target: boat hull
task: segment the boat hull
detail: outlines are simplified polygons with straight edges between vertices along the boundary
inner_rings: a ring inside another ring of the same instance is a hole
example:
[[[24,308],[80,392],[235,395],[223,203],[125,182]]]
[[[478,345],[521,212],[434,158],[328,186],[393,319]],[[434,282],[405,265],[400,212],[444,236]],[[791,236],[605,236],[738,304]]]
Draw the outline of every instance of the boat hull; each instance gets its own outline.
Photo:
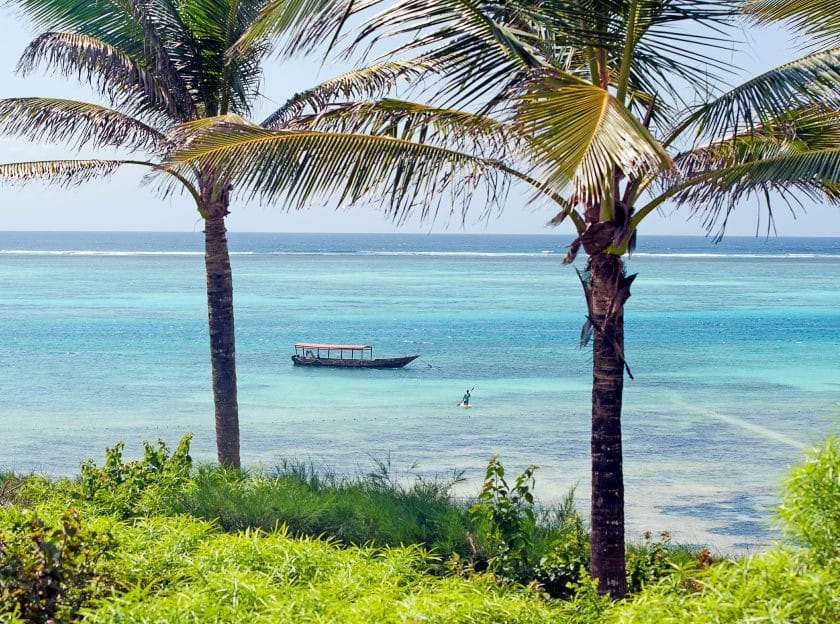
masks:
[[[292,360],[295,365],[318,367],[364,368],[401,368],[419,357],[418,355],[390,358],[356,359],[357,358],[309,358],[297,355],[293,355]]]

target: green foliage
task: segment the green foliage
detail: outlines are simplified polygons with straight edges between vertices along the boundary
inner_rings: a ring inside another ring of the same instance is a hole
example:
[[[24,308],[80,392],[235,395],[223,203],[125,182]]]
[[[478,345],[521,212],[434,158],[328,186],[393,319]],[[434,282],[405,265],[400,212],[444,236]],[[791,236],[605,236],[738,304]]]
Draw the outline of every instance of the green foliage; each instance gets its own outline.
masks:
[[[550,523],[555,537],[547,554],[541,558],[534,571],[534,578],[548,594],[556,598],[572,598],[588,585],[590,578],[588,572],[590,563],[589,540],[581,518],[574,507],[574,489],[567,494],[562,505],[555,515],[554,521]]]
[[[511,579],[520,579],[529,566],[534,544],[534,536],[536,525],[533,494],[535,465],[530,466],[517,478],[513,488],[509,486],[504,477],[505,471],[497,456],[493,456],[488,463],[484,482],[476,503],[470,509],[470,515],[481,532],[480,536],[489,549],[488,565],[491,570]]]
[[[346,479],[329,473],[319,474],[310,466],[288,462],[281,465],[276,472],[227,470],[213,466],[199,466],[192,478],[191,486],[180,491],[167,508],[170,513],[188,513],[197,517],[215,520],[222,529],[232,531],[255,528],[270,531],[284,525],[294,535],[327,535],[346,543],[361,544],[372,542],[378,545],[421,544],[445,556],[452,552],[468,553],[466,538],[469,528],[469,519],[465,510],[451,499],[449,492],[458,479],[425,479],[418,477],[403,482],[393,476],[388,462],[377,462],[375,471],[365,475]]]
[[[652,540],[650,532],[645,532],[643,544],[634,548],[628,548],[626,570],[628,592],[636,593],[649,583],[658,580],[674,571],[674,566],[670,558],[670,547],[671,537],[669,532],[660,533],[661,540]]]
[[[669,574],[658,582],[650,584],[630,600],[618,605],[612,621],[624,623],[693,624],[738,624],[746,622],[768,622],[810,624],[823,624],[840,621],[840,575],[827,569],[815,566],[800,552],[782,548],[776,548],[765,553],[733,562],[723,562],[699,571]]]
[[[778,510],[778,514],[788,535],[808,545],[815,560],[822,564],[840,563],[840,437],[830,436],[818,447],[808,453],[806,461],[793,469],[785,483],[783,501]]]
[[[171,453],[164,442],[159,439],[156,446],[144,440],[144,454],[142,459],[134,461],[123,461],[124,442],[119,442],[114,447],[106,448],[106,460],[104,466],[97,466],[91,459],[82,464],[79,491],[83,500],[89,501],[96,509],[123,517],[128,517],[160,509],[172,497],[186,485],[189,479],[192,463],[189,453],[189,448],[192,434],[186,434],[180,441],[175,451]]]
[[[566,605],[550,605],[527,589],[498,585],[490,576],[477,575],[468,579],[427,575],[428,553],[417,546],[380,549],[372,546],[340,547],[330,540],[308,537],[294,539],[282,530],[268,532],[249,530],[233,534],[218,532],[211,523],[184,516],[173,518],[151,518],[117,523],[114,527],[115,548],[108,568],[120,573],[120,590],[101,595],[83,610],[84,621],[93,623],[132,622],[217,622],[270,623],[339,622],[348,624],[378,622],[400,624],[411,622],[450,623],[500,622],[530,624],[565,622]]]
[[[0,527],[0,614],[13,615],[25,622],[50,622],[72,616],[95,591],[97,586],[102,580],[96,572],[95,564],[109,544],[108,536],[95,533],[84,528],[76,511],[68,511],[57,523],[50,523],[31,512],[15,510],[9,513]]]

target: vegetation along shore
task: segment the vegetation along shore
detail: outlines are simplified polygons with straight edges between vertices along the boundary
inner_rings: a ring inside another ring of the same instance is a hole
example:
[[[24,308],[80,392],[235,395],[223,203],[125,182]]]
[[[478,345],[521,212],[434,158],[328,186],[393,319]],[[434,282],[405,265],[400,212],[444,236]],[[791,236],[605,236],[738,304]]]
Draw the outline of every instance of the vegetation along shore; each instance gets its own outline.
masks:
[[[162,442],[146,445],[142,460],[123,461],[121,443],[107,450],[105,464],[85,463],[78,478],[54,480],[41,476],[0,475],[0,618],[8,623],[55,622],[423,622],[594,623],[605,622],[736,622],[757,621],[827,623],[840,619],[840,438],[828,438],[788,474],[777,518],[787,538],[761,554],[733,559],[702,549],[673,546],[664,534],[628,546],[627,571],[628,598],[614,603],[598,593],[588,574],[588,533],[569,496],[563,508],[550,515],[540,514],[532,502],[533,467],[509,482],[497,457],[489,461],[485,485],[469,506],[454,502],[448,494],[452,482],[419,480],[406,486],[392,480],[385,466],[353,479],[318,474],[302,464],[288,464],[273,471],[245,471],[191,463],[187,435],[172,453]]]

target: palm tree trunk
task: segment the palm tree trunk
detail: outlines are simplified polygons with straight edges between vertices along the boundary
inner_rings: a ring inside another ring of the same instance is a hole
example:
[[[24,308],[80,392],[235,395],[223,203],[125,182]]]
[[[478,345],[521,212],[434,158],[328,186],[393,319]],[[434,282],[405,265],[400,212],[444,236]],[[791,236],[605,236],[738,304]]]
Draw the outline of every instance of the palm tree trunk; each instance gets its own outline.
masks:
[[[210,215],[205,221],[205,254],[212,375],[218,460],[222,466],[240,468],[240,449],[235,349],[232,275],[224,221],[224,215],[228,212],[224,209],[208,211]]]
[[[589,258],[590,317],[593,327],[593,375],[591,452],[592,462],[591,503],[591,575],[598,580],[598,590],[616,599],[626,595],[624,525],[624,494],[622,462],[621,416],[624,368],[623,311],[624,302],[629,295],[629,284],[623,275],[621,257],[599,252]]]

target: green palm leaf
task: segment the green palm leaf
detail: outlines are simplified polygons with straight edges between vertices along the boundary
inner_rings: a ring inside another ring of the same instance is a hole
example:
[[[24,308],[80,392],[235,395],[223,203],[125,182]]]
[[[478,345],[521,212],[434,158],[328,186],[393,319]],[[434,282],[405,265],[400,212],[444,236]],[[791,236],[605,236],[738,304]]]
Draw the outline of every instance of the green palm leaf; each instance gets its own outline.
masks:
[[[437,85],[437,95],[446,95],[450,101],[469,102],[497,93],[530,68],[542,67],[543,62],[533,44],[539,43],[536,36],[508,25],[497,17],[505,17],[501,4],[484,0],[403,0],[363,23],[351,48],[364,45],[372,47],[387,39],[396,38],[402,42],[389,55],[420,52],[422,61],[432,64],[444,78]]]
[[[670,158],[642,124],[631,115],[608,91],[568,76],[554,73],[531,85],[529,92],[522,96],[516,112],[516,123],[521,133],[532,137],[537,150],[537,161],[542,173],[534,177],[545,180],[555,188],[574,186],[575,194],[582,197],[599,199],[612,191],[614,172],[618,170],[637,178],[670,166]]]
[[[77,149],[89,143],[96,148],[104,146],[116,146],[130,149],[163,150],[168,147],[164,134],[132,117],[106,107],[79,101],[45,98],[0,99],[0,132],[7,135],[23,137],[33,141],[64,142]]]
[[[167,32],[167,26],[160,20],[166,13],[163,9],[165,3],[146,0],[98,0],[94,2],[79,2],[75,0],[13,0],[34,22],[47,31],[58,31],[88,37],[110,47],[131,59],[135,66],[145,68],[146,72],[155,76],[170,100],[174,100],[181,114],[177,119],[194,118],[194,104],[191,96],[168,55],[173,48],[162,40],[161,34]],[[174,111],[174,107],[168,106],[166,110]]]
[[[722,236],[730,216],[737,204],[752,196],[765,200],[770,211],[770,193],[777,193],[786,199],[789,205],[793,202],[800,203],[802,197],[817,201],[829,201],[840,204],[840,196],[836,193],[840,185],[840,147],[831,149],[802,152],[793,150],[779,149],[769,152],[769,157],[727,166],[699,175],[683,184],[674,198],[678,205],[688,205],[692,215],[698,216],[706,229],[711,232],[717,226],[717,238]],[[762,150],[752,150],[753,155]]]
[[[818,52],[776,68],[748,81],[698,108],[681,123],[677,127],[669,142],[693,126],[698,135],[717,137],[757,128],[769,121],[780,118],[793,108],[815,105],[836,110],[840,107],[840,47],[835,49]]]
[[[286,55],[311,52],[315,47],[330,40],[334,42],[346,20],[352,13],[366,10],[371,5],[377,4],[380,0],[268,0],[265,5],[249,27],[232,47],[230,54],[236,54],[241,49],[252,45],[257,41],[267,38],[281,38],[285,40],[281,46]]]
[[[380,198],[388,214],[400,222],[414,210],[423,218],[437,214],[442,206],[450,213],[454,206],[468,206],[476,188],[482,187],[487,191],[482,206],[486,210],[500,201],[506,187],[505,179],[496,169],[497,163],[453,150],[410,142],[398,138],[339,133],[282,130],[271,131],[227,117],[188,124],[182,128],[183,136],[192,136],[184,143],[188,146],[173,156],[169,165],[177,170],[187,165],[220,168],[236,185],[250,196],[271,203],[283,200],[287,209],[303,207],[310,202],[336,195],[339,205],[355,203],[363,199]]]
[[[840,47],[840,2],[836,0],[747,0],[743,6],[742,11],[762,22],[787,21],[795,28],[813,37],[816,44],[834,47]]]

